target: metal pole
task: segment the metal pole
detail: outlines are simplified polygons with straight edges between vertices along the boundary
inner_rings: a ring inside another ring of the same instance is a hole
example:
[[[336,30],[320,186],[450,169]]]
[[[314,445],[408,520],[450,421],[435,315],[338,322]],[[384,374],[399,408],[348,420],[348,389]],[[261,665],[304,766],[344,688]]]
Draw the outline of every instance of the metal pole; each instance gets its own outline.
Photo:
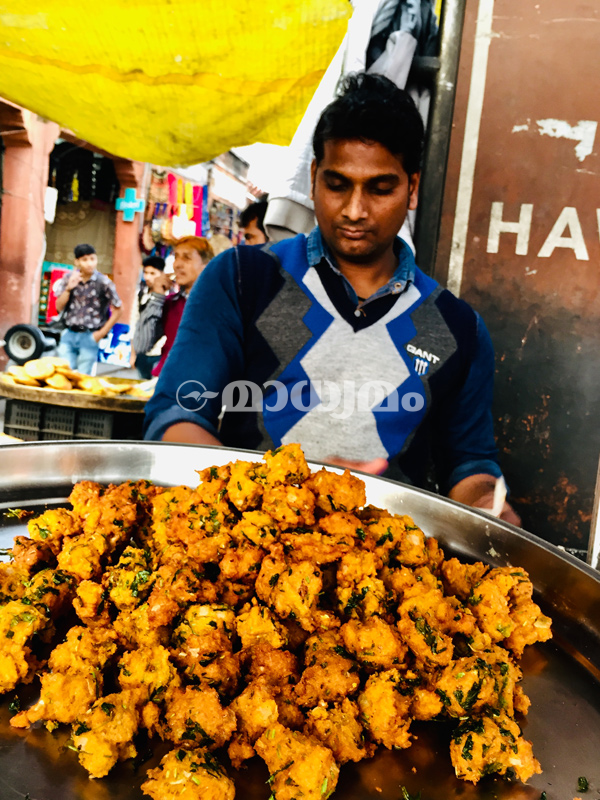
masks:
[[[434,273],[441,217],[446,172],[452,125],[458,68],[466,4],[466,0],[445,0],[442,8],[440,36],[440,67],[435,81],[428,127],[429,131],[426,145],[423,171],[420,188],[415,237],[417,262],[422,270],[430,275]]]
[[[599,463],[595,491],[593,511],[591,521],[587,557],[586,562],[595,569],[600,569],[600,461]]]

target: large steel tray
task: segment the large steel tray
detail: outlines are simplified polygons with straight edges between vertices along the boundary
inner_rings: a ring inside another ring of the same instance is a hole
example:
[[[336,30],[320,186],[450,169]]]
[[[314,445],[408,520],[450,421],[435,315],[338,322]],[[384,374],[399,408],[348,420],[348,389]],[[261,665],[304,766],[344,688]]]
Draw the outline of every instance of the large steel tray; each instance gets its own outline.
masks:
[[[524,731],[545,771],[525,785],[496,778],[484,778],[476,787],[455,779],[448,754],[449,731],[445,724],[427,723],[413,725],[418,738],[409,750],[392,752],[381,749],[372,760],[342,767],[336,800],[401,800],[404,786],[412,796],[421,791],[421,800],[538,800],[545,791],[548,800],[569,800],[582,794],[576,790],[579,776],[585,776],[590,783],[589,799],[600,795],[600,575],[586,565],[535,536],[440,497],[380,478],[361,475],[366,484],[368,502],[395,512],[411,514],[427,534],[437,537],[447,553],[469,560],[483,560],[497,566],[522,565],[531,575],[538,602],[554,621],[554,640],[527,649],[523,660],[524,688],[533,701]],[[229,449],[166,444],[84,441],[75,443],[29,444],[0,449],[0,547],[9,547],[14,535],[24,532],[25,524],[2,511],[16,507],[38,511],[64,503],[74,482],[85,478],[107,483],[144,477],[162,485],[197,484],[195,470],[241,458],[252,460],[256,455]],[[92,782],[78,762],[75,754],[67,749],[68,731],[49,734],[43,727],[21,732],[8,726],[10,694],[0,699],[0,800],[141,800],[140,786],[147,768],[157,764],[162,751],[160,744],[150,759],[137,767],[130,763],[118,765],[108,778]],[[256,758],[247,769],[235,775],[238,800],[268,800],[267,768]]]

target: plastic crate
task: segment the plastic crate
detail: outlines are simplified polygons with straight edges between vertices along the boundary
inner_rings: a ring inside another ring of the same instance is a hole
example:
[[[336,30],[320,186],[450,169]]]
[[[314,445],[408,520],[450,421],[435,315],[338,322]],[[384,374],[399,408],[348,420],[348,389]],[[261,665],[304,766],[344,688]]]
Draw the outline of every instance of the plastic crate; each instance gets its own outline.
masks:
[[[40,432],[25,428],[20,428],[17,426],[10,426],[5,423],[4,427],[4,431],[7,435],[15,437],[24,441],[39,441],[39,433]]]
[[[11,435],[19,435],[8,430],[8,428],[16,429],[38,433],[41,427],[42,409],[41,404],[9,399],[6,403],[5,415],[4,432]],[[22,435],[18,438],[25,438]]]
[[[132,414],[101,410],[97,411],[42,403],[8,399],[6,405],[4,433],[28,441],[51,441],[81,439],[142,439],[143,414]]]
[[[41,433],[42,440],[65,439],[72,439],[75,431],[76,415],[76,409],[67,407],[46,405],[43,411],[43,425]]]
[[[102,411],[94,411],[80,410],[77,416],[75,432],[75,438],[82,439],[111,439],[113,430],[113,416],[112,412]]]

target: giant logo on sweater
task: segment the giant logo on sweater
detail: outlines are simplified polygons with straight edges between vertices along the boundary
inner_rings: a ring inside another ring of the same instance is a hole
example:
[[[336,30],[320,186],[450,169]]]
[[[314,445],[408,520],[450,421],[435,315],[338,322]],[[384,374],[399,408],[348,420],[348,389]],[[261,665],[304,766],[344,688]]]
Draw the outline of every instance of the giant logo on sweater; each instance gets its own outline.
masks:
[[[439,357],[427,351],[410,344],[406,346],[406,351],[414,355],[413,362],[416,374],[422,377],[428,373],[431,363],[436,364],[440,359]]]

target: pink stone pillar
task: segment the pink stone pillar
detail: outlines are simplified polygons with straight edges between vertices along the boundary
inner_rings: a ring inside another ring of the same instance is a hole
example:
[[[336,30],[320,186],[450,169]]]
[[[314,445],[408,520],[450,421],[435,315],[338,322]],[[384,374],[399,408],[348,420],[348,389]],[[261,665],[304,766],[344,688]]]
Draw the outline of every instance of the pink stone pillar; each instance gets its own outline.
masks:
[[[142,256],[139,245],[139,238],[141,227],[139,214],[135,214],[135,219],[131,222],[124,222],[122,212],[117,212],[117,219],[115,229],[115,244],[113,266],[113,275],[116,288],[123,303],[123,315],[119,321],[130,325],[131,314],[135,300],[138,280],[141,266]],[[140,162],[127,161],[114,158],[115,169],[120,183],[120,197],[124,195],[125,189],[129,187],[134,188],[138,197],[144,196],[144,187],[145,165]]]
[[[45,122],[33,114],[10,104],[0,103],[0,130],[12,131],[3,137],[5,147],[2,178],[3,190],[0,224],[0,337],[15,323],[31,323],[33,309],[39,298],[39,268],[44,252],[44,202],[49,170],[49,155],[59,134],[59,127],[53,123]],[[3,349],[0,353],[0,369],[4,369],[7,359]]]

